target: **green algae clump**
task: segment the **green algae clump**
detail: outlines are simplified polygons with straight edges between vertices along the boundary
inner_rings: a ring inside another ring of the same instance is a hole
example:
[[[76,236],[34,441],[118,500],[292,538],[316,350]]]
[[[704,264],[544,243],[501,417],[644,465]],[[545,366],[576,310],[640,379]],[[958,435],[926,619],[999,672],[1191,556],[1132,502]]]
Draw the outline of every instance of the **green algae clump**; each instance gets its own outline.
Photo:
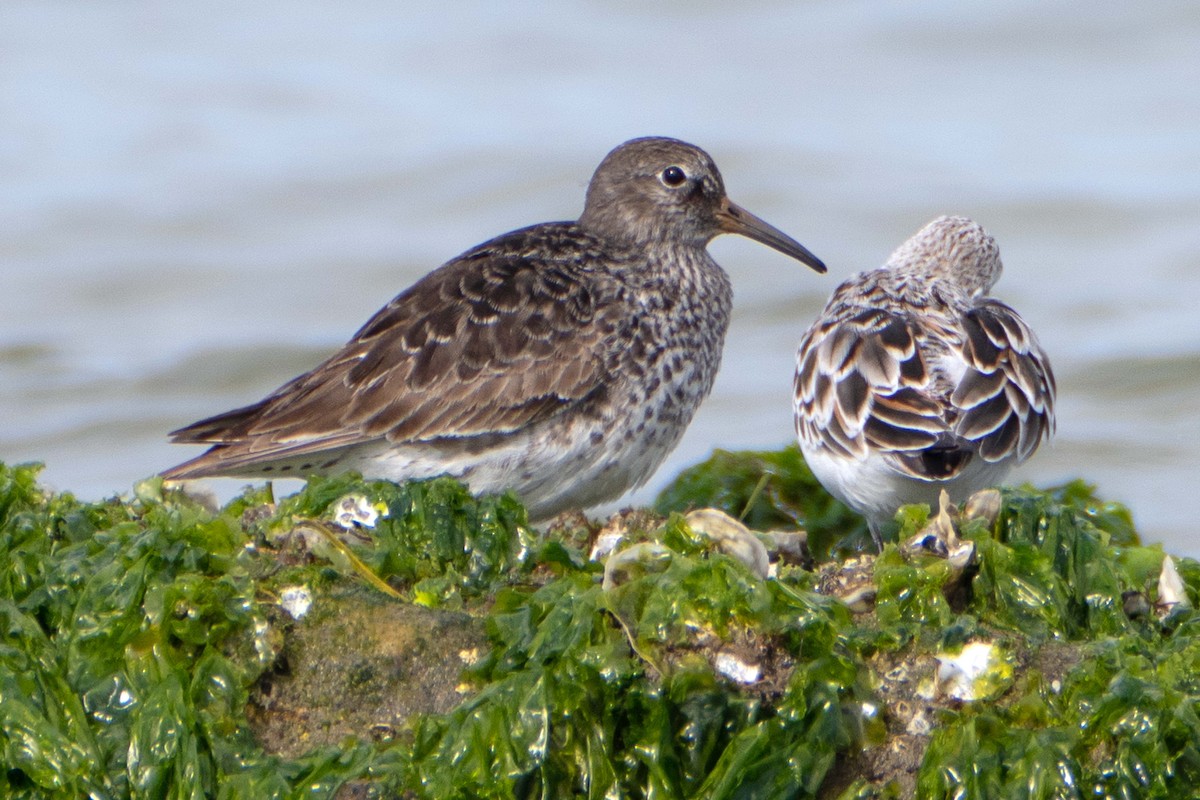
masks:
[[[314,479],[299,493],[275,503],[268,489],[250,489],[218,511],[149,480],[128,497],[89,504],[39,487],[36,466],[0,466],[0,754],[0,795],[7,797],[589,797],[820,798],[919,797],[1179,797],[1200,783],[1200,564],[1180,559],[1181,598],[1160,595],[1161,549],[1139,545],[1129,513],[1078,482],[1047,491],[1005,489],[994,522],[964,522],[959,534],[976,547],[977,563],[952,596],[946,560],[889,544],[880,556],[841,557],[865,532],[860,521],[821,491],[793,447],[776,453],[718,453],[663,492],[654,513],[615,518],[603,532],[582,520],[537,533],[513,496],[475,498],[448,478],[400,486],[356,478]],[[756,530],[805,527],[819,563],[815,572],[779,561],[768,579],[690,528],[678,511],[719,506]],[[608,581],[589,548],[610,533],[628,566]],[[901,542],[927,524],[930,510],[915,506],[900,512]],[[870,585],[873,602],[848,604],[837,590],[848,576]],[[967,663],[971,653],[991,654],[976,674]]]

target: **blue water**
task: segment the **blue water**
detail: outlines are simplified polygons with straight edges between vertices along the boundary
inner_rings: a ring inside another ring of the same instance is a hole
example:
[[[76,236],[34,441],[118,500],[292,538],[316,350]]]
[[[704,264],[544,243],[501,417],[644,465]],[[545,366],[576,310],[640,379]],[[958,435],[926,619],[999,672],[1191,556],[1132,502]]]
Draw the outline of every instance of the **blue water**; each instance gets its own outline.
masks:
[[[1200,4],[1059,4],[1035,2],[638,3],[258,3],[174,4],[7,0],[0,13],[0,460],[46,460],[46,482],[91,498],[128,491],[132,483],[195,452],[164,441],[167,430],[257,398],[339,346],[378,306],[443,260],[492,235],[532,222],[577,216],[590,172],[609,148],[634,135],[667,134],[693,141],[714,154],[734,199],[797,237],[831,266],[823,278],[747,240],[721,239],[711,248],[735,282],[737,312],[717,388],[669,463],[634,500],[646,500],[679,469],[718,447],[775,447],[791,438],[790,384],[794,344],[840,278],[881,262],[893,247],[937,213],[970,214],[998,237],[1007,270],[995,293],[1021,310],[1051,355],[1060,383],[1059,436],[1015,477],[1043,484],[1081,475],[1132,507],[1144,535],[1184,554],[1200,555],[1190,498],[1200,470],[1200,72]]]

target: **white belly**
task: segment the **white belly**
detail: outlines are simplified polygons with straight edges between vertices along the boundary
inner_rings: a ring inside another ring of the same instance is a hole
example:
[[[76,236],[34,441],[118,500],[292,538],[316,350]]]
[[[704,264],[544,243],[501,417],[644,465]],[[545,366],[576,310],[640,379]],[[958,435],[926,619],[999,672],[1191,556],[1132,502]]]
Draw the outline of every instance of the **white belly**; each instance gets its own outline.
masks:
[[[940,492],[945,489],[955,504],[962,504],[973,492],[1000,484],[1012,468],[1013,459],[990,464],[976,455],[961,473],[951,479],[923,481],[895,471],[881,455],[873,454],[861,460],[837,456],[822,448],[802,444],[801,448],[806,461],[816,477],[831,494],[862,515],[874,526],[890,523],[901,505],[923,503],[936,511]]]

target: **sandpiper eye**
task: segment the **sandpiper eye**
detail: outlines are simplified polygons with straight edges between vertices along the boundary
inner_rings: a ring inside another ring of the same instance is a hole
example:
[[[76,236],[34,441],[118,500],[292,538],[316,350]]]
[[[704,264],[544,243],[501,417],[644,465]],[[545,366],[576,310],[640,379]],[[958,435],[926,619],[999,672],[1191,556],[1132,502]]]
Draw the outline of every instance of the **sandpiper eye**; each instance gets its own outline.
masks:
[[[687,175],[681,167],[677,166],[669,166],[661,172],[660,179],[664,185],[674,188],[678,187],[685,183],[687,179]]]

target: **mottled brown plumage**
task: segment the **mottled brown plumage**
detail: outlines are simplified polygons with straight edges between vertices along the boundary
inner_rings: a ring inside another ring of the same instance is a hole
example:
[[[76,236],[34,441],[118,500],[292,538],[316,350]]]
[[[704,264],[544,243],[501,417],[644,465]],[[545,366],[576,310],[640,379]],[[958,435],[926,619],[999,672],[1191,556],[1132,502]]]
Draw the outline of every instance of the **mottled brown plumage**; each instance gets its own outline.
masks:
[[[717,167],[701,149],[672,139],[648,138],[624,143],[605,158],[590,183],[584,212],[577,222],[544,223],[502,235],[447,262],[387,304],[336,354],[259,402],[174,431],[172,441],[212,445],[205,454],[162,473],[173,480],[212,476],[299,476],[357,470],[370,477],[403,480],[451,473],[480,493],[516,489],[536,518],[614,498],[645,480],[675,444],[716,377],[732,296],[727,276],[706,252],[707,242],[722,232],[745,234],[824,272],[824,266],[798,243],[728,201]]]
[[[943,487],[960,503],[973,491],[998,483],[1013,465],[1024,462],[1054,430],[1055,383],[1048,359],[1028,326],[1010,306],[984,295],[1000,276],[1002,267],[996,242],[977,224],[963,217],[938,217],[895,251],[883,268],[858,274],[841,284],[799,345],[795,383],[795,422],[802,451],[817,477],[836,496],[867,517],[876,540],[900,504],[926,502],[934,508]]]

